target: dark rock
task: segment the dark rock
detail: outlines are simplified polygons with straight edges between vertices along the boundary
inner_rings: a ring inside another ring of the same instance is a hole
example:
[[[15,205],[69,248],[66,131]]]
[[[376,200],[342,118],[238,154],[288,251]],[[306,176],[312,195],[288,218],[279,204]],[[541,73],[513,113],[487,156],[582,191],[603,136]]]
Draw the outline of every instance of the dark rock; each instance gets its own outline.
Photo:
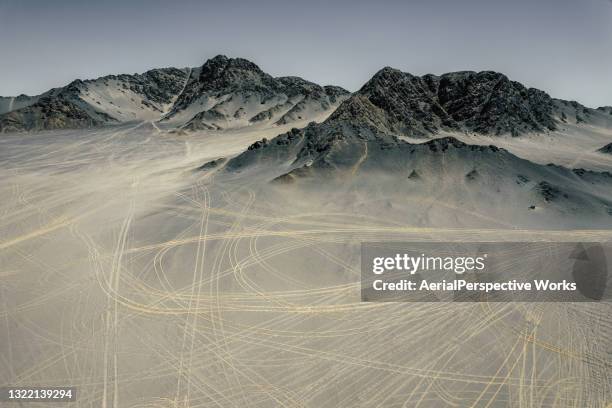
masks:
[[[248,147],[248,150],[254,150],[259,149],[265,147],[269,144],[268,139],[264,138],[262,140],[258,141],[255,142]]]
[[[502,74],[490,71],[476,72],[469,71],[449,73],[441,76],[427,75],[420,77],[387,67],[381,70],[354,95],[342,104],[331,117],[332,119],[353,120],[368,123],[385,132],[420,137],[434,134],[441,130],[456,130],[486,134],[510,134],[516,136],[529,132],[539,132],[556,129],[556,122],[554,116],[556,106],[552,98],[542,91],[531,88],[526,88],[518,82],[512,81]]]
[[[612,154],[612,143],[610,143],[597,150],[599,152],[607,154]]]
[[[256,99],[260,105],[272,100],[280,100],[280,103],[253,116],[250,121],[254,123],[269,120],[276,114],[285,111],[289,111],[278,120],[277,124],[285,124],[295,120],[299,120],[300,112],[310,103],[324,111],[330,108],[332,104],[347,97],[349,92],[341,88],[332,86],[323,87],[298,77],[291,76],[275,78],[264,72],[255,64],[242,58],[230,58],[220,55],[205,62],[199,70],[199,75],[192,74],[182,92],[178,97],[171,112],[166,116],[166,120],[188,107],[204,96],[220,97],[230,95],[229,99],[239,96],[245,99]],[[198,115],[189,121],[211,121],[215,119]],[[299,98],[297,104],[288,103],[294,98]]]
[[[480,176],[477,170],[475,168],[468,173],[465,176],[468,181],[473,181],[479,178]]]
[[[202,165],[195,170],[208,170],[216,168],[222,164],[226,162],[227,158],[220,158],[208,162]]]
[[[537,184],[537,189],[543,197],[545,201],[549,202],[557,198],[562,193],[558,187],[552,185],[546,181],[543,181]]]
[[[530,180],[527,176],[521,175],[519,174],[517,177],[517,184],[525,184],[529,182]]]

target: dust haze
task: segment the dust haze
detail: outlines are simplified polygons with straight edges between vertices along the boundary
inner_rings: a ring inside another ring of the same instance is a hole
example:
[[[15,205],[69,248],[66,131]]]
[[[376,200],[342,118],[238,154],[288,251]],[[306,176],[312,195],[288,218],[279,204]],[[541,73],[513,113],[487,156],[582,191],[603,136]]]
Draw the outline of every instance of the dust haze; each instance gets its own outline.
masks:
[[[8,135],[1,139],[2,232],[1,256],[3,326],[1,382],[15,384],[70,384],[79,388],[78,406],[374,406],[437,406],[448,404],[483,406],[599,406],[609,399],[610,307],[603,304],[370,304],[359,300],[359,243],[364,240],[547,240],[606,241],[612,238],[610,230],[564,230],[560,224],[543,229],[515,228],[484,213],[465,212],[441,198],[393,200],[370,186],[348,204],[333,200],[334,192],[324,192],[322,198],[240,178],[222,184],[215,171],[193,171],[204,162],[234,155],[263,136],[262,132],[187,136],[159,133],[150,123],[138,126],[89,131],[57,131],[40,135]],[[612,162],[598,157],[583,159],[608,168]],[[563,156],[562,144],[549,154]]]

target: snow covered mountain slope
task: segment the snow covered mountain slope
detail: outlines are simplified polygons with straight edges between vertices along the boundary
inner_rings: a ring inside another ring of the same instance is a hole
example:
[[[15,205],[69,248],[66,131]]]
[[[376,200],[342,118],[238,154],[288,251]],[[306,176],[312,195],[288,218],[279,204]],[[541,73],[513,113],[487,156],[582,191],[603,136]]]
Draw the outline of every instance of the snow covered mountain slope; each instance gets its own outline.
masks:
[[[189,129],[216,129],[237,128],[262,123],[281,125],[314,117],[323,112],[334,110],[350,94],[340,87],[330,86],[323,87],[297,77],[283,77],[275,78],[265,73],[255,64],[247,60],[239,58],[234,59],[223,56],[218,56],[206,62],[201,68],[193,69],[185,87],[171,110],[162,121]]]
[[[434,217],[452,225],[459,209],[469,216],[476,214],[492,222],[510,225],[552,227],[588,227],[612,225],[612,174],[609,170],[595,171],[577,166],[583,155],[599,156],[599,168],[610,169],[604,156],[606,146],[596,153],[585,147],[607,137],[607,113],[586,108],[576,103],[555,100],[540,91],[523,91],[519,85],[506,82],[507,89],[487,90],[491,75],[506,83],[505,79],[489,73],[484,74],[484,84],[472,83],[465,92],[455,92],[450,84],[435,94],[456,95],[452,97],[432,97],[430,91],[422,87],[422,79],[385,68],[359,91],[347,100],[324,122],[310,124],[302,129],[295,128],[274,138],[256,141],[241,154],[220,165],[201,168],[217,172],[218,181],[247,180],[279,198],[297,193],[303,201],[308,195],[319,197],[320,202],[334,203],[344,210],[360,202],[369,207],[367,214],[401,208],[407,217],[429,225]],[[544,148],[566,137],[575,138],[569,157],[553,164],[515,154],[513,142]],[[472,81],[480,81],[475,73],[459,73]],[[512,151],[492,145],[497,142],[513,146]],[[478,140],[476,144],[466,143],[459,138]],[[595,128],[604,133],[595,137]],[[585,120],[576,121],[576,114]]]
[[[182,69],[173,68],[153,69],[142,74],[124,75],[111,75],[91,80],[76,80],[64,87],[53,89],[39,96],[31,97],[25,96],[0,98],[0,131],[5,132],[89,127],[137,121],[160,121],[165,127],[189,130],[239,128],[256,124],[282,125],[313,120],[325,113],[329,114],[349,95],[348,91],[336,86],[320,86],[297,77],[286,77],[274,78],[249,61],[218,56],[209,60],[202,67]]]
[[[52,129],[89,127],[133,121],[156,120],[173,101],[175,96],[182,87],[181,81],[185,82],[186,70],[169,68],[150,70],[143,74],[108,76],[92,80],[75,80],[65,87],[53,89],[37,97],[32,98],[21,104],[6,104],[9,111],[0,116],[0,131],[45,130]]]

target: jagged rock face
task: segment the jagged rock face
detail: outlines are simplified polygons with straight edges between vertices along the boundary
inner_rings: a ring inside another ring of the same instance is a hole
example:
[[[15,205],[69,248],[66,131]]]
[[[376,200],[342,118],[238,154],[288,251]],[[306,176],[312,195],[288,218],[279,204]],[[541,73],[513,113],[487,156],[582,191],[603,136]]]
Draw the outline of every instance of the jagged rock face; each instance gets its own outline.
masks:
[[[509,133],[513,135],[535,131],[556,130],[556,121],[554,117],[554,104],[552,98],[542,91],[532,88],[527,89],[522,84],[509,80],[506,76],[494,72],[487,71],[479,73],[463,72],[447,74],[440,77],[437,93],[439,103],[455,122],[459,123],[462,128],[480,133],[488,134],[492,133],[497,134]]]
[[[14,131],[73,128],[84,128],[98,126],[107,123],[116,122],[116,120],[104,113],[89,110],[81,104],[71,99],[71,94],[75,90],[71,88],[57,95],[51,95],[43,97],[33,104],[17,110],[9,112],[0,117],[0,130],[5,132]]]
[[[143,74],[106,76],[93,80],[75,81],[63,88],[54,89],[39,96],[29,97],[0,98],[0,131],[25,130],[91,126],[136,121],[162,121],[169,126],[189,130],[215,130],[256,125],[285,125],[323,119],[333,112],[327,121],[342,121],[375,129],[381,133],[419,137],[434,135],[442,130],[496,135],[505,134],[517,135],[556,129],[558,123],[609,123],[612,107],[589,109],[577,103],[553,99],[543,92],[510,80],[502,74],[490,71],[476,72],[467,71],[436,75],[416,76],[387,67],[381,70],[356,93],[351,96],[346,90],[335,86],[320,86],[297,77],[272,77],[248,60],[220,55],[193,69],[154,69]]]
[[[111,75],[91,80],[77,80],[62,88],[54,89],[35,97],[0,98],[0,131],[42,130],[68,127],[75,128],[136,121],[154,121],[163,120],[172,126],[189,130],[215,130],[231,127],[241,127],[264,122],[281,125],[299,121],[311,120],[330,112],[341,102],[348,97],[348,92],[342,88],[331,86],[323,87],[296,77],[285,77],[275,78],[265,73],[256,64],[244,59],[218,56],[209,60],[201,67],[193,69],[168,68],[151,70],[143,74],[125,75]]]
[[[378,107],[371,102],[367,96],[357,94],[352,96],[339,107],[329,118],[328,122],[342,121],[373,128],[378,129],[382,132],[393,133],[401,133],[397,130],[397,125],[386,113],[383,108]]]
[[[181,90],[187,75],[186,70],[174,68],[163,68],[150,70],[142,74],[136,74],[130,75],[126,74],[114,75],[110,75],[91,80],[75,80],[63,89],[69,90],[75,94],[86,93],[97,86],[106,87],[118,86],[117,91],[122,92],[128,91],[145,97],[148,102],[163,105],[171,102]]]
[[[221,95],[227,94],[238,89],[242,89],[246,92],[265,88],[265,83],[271,81],[272,77],[262,72],[258,66],[246,60],[240,58],[230,59],[224,56],[218,56],[209,60],[199,69],[193,70],[184,90],[178,98],[175,104],[173,111],[179,111],[196,102],[203,94],[210,93]]]
[[[327,95],[329,99],[332,103],[336,103],[337,101],[346,99],[350,93],[342,87],[330,85],[327,85],[323,87],[326,95]]]
[[[170,103],[182,87],[186,77],[186,71],[173,68],[151,70],[143,74],[107,76],[92,80],[76,80],[62,88],[53,89],[37,97],[29,97],[28,103],[24,103],[0,117],[0,131],[18,131],[92,127],[123,122],[149,119],[158,117],[165,105]]]
[[[254,143],[243,153],[228,162],[227,169],[231,171],[245,169],[256,163],[268,163],[273,167],[274,163],[291,164],[288,169],[293,170],[306,166],[318,170],[344,171],[360,162],[366,162],[377,170],[391,171],[404,166],[404,162],[417,152],[428,154],[443,153],[456,148],[466,152],[500,152],[500,154],[509,154],[505,150],[492,146],[468,145],[452,137],[436,139],[418,145],[408,143],[391,134],[381,132],[377,127],[341,120],[333,120],[321,124],[313,123],[302,129],[294,129],[271,140],[265,139]]]
[[[282,125],[309,118],[318,113],[329,111],[348,96],[348,92],[340,87],[329,86],[323,87],[297,77],[283,77],[275,78],[261,70],[256,64],[241,58],[229,58],[222,55],[209,60],[201,67],[192,71],[183,91],[178,98],[172,110],[163,120],[174,122],[186,129],[216,129],[243,126],[256,123],[267,122]]]
[[[519,158],[506,150],[495,146],[470,145],[451,137],[440,138],[417,144],[407,142],[393,135],[381,132],[375,127],[342,120],[334,120],[290,131],[270,140],[265,139],[254,143],[243,153],[228,161],[223,169],[207,169],[220,172],[219,177],[239,178],[244,176],[282,189],[296,187],[293,191],[325,191],[330,194],[340,191],[349,196],[358,190],[389,197],[401,191],[398,199],[409,196],[427,200],[444,192],[442,197],[455,205],[471,205],[483,209],[492,203],[501,205],[511,199],[517,204],[518,211],[545,207],[554,213],[593,215],[608,220],[612,201],[600,193],[612,189],[612,174],[540,164]]]
[[[208,168],[229,181],[246,177],[253,182],[261,183],[274,192],[320,194],[331,201],[341,200],[348,205],[368,205],[371,196],[394,197],[400,201],[409,196],[419,203],[439,198],[452,207],[461,206],[475,209],[474,215],[497,205],[502,207],[511,201],[515,204],[513,215],[523,216],[525,211],[543,212],[542,207],[551,214],[595,216],[608,222],[612,200],[600,192],[612,188],[612,174],[548,166],[522,159],[497,146],[468,145],[453,137],[438,138],[421,143],[409,143],[404,136],[429,136],[441,130],[517,135],[554,129],[560,114],[573,109],[600,121],[602,115],[576,103],[554,100],[542,91],[528,89],[496,72],[460,72],[439,76],[429,75],[418,77],[386,67],[355,94],[348,99],[323,123],[311,123],[303,129],[295,128],[270,140],[263,139],[252,144],[242,153],[226,162],[222,169]],[[351,199],[365,194],[369,197],[364,201]],[[500,211],[501,218],[508,215]]]
[[[334,113],[332,118],[347,120],[365,120],[380,127],[381,131],[418,137],[434,134],[440,130],[456,130],[486,134],[508,134],[517,135],[528,132],[537,132],[556,129],[555,105],[552,99],[546,93],[532,88],[528,89],[519,83],[510,80],[503,74],[487,71],[477,73],[468,71],[445,74],[441,76],[429,75],[419,77],[390,68],[385,68],[380,71]]]
[[[198,79],[203,91],[207,91],[224,90],[230,88],[236,89],[264,83],[269,81],[273,78],[266,74],[255,64],[245,59],[239,58],[232,59],[222,55],[219,55],[209,60],[203,65]]]
[[[160,104],[167,104],[171,102],[181,90],[187,74],[185,70],[173,68],[167,68],[163,69],[156,69],[148,71],[143,74],[127,75],[120,75],[116,77],[111,76],[107,78],[117,78],[123,81],[126,87],[136,93],[146,96],[148,100]]]
[[[358,91],[358,94],[365,96],[373,105],[377,107],[388,117],[392,129],[386,129],[394,133],[407,134],[415,136],[421,136],[434,133],[443,126],[443,121],[446,127],[451,127],[455,125],[447,119],[447,115],[437,102],[435,96],[425,78],[422,78],[390,68],[385,68],[380,71]]]

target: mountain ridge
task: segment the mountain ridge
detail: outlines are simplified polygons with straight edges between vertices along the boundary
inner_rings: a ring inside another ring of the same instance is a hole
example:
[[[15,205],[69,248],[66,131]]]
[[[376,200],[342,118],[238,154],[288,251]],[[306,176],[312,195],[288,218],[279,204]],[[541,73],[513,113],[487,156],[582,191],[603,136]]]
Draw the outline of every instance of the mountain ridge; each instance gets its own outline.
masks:
[[[492,71],[460,71],[437,75],[429,74],[417,76],[386,66],[379,71],[331,115],[331,119],[351,120],[369,123],[388,133],[416,137],[427,137],[443,131],[497,135],[507,134],[517,136],[527,133],[543,133],[557,130],[561,124],[566,123],[571,119],[576,123],[586,123],[591,116],[601,114],[596,110],[585,107],[574,101],[566,101],[552,98],[545,92],[535,88],[528,88],[501,73]]]
[[[535,163],[494,145],[477,145],[465,143],[451,136],[425,140],[421,143],[408,142],[394,135],[382,133],[376,128],[340,121],[332,121],[319,124],[313,123],[302,129],[294,129],[270,140],[265,139],[253,143],[242,153],[226,162],[224,166],[204,165],[201,170],[219,172],[218,177],[227,179],[246,178],[266,188],[274,188],[278,191],[311,191],[315,194],[325,191],[331,201],[362,191],[375,191],[383,197],[392,197],[399,202],[407,198],[427,200],[433,197],[443,196],[442,202],[455,206],[472,206],[476,212],[488,213],[487,203],[495,203],[503,209],[503,203],[510,200],[514,203],[514,211],[526,213],[543,211],[551,217],[595,216],[608,224],[612,213],[612,200],[606,192],[612,188],[612,173]],[[498,214],[503,218],[508,215]]]
[[[526,211],[542,207],[561,214],[594,213],[607,222],[612,214],[612,200],[602,192],[612,188],[611,173],[541,164],[523,158],[493,144],[468,144],[452,136],[440,137],[441,132],[518,136],[527,133],[552,132],[567,125],[577,126],[607,119],[606,113],[584,107],[576,102],[553,99],[542,91],[524,87],[499,73],[463,71],[439,76],[429,75],[418,77],[390,68],[383,68],[358,91],[351,95],[324,122],[311,124],[301,129],[295,128],[272,139],[263,139],[252,144],[244,151],[214,170],[230,178],[248,177],[265,185],[299,185],[301,191],[314,191],[318,188],[347,192],[376,190],[385,195],[396,195],[396,188],[409,196],[425,198],[438,195],[436,186],[441,183],[453,194],[452,205],[462,205],[476,195],[486,196],[485,202],[517,199]],[[423,138],[423,143],[412,142],[416,138]],[[478,204],[479,211],[487,211]]]
[[[171,127],[189,130],[239,127],[261,122],[272,121],[284,124],[299,120],[315,119],[316,115],[329,111],[348,95],[348,91],[336,86],[321,86],[298,77],[283,77],[275,78],[265,73],[253,62],[240,58],[231,58],[219,55],[206,61],[201,67],[180,69],[176,68],[162,68],[149,70],[142,74],[130,74],[108,75],[94,79],[73,81],[64,87],[52,89],[38,96],[0,97],[0,132],[94,127],[132,121],[154,121],[167,122]],[[266,96],[275,102],[268,107],[265,103]],[[181,112],[186,113],[186,117],[173,121]],[[211,106],[205,106],[203,99],[211,102]]]
[[[353,95],[341,87],[330,85],[322,86],[295,76],[272,77],[250,60],[217,55],[195,68],[167,68],[153,69],[140,74],[109,75],[89,80],[76,80],[64,87],[53,89],[37,96],[0,97],[0,131],[22,131],[100,126],[132,121],[156,121],[171,128],[189,130],[218,130],[264,124],[276,126],[312,120],[326,114],[333,120],[344,120],[373,126],[386,133],[414,137],[430,137],[446,131],[490,135],[541,133],[552,132],[569,123],[579,125],[611,118],[611,107],[588,108],[576,102],[553,98],[544,91],[526,87],[501,73],[492,71],[460,71],[437,75],[429,74],[418,76],[389,67],[382,68]]]

